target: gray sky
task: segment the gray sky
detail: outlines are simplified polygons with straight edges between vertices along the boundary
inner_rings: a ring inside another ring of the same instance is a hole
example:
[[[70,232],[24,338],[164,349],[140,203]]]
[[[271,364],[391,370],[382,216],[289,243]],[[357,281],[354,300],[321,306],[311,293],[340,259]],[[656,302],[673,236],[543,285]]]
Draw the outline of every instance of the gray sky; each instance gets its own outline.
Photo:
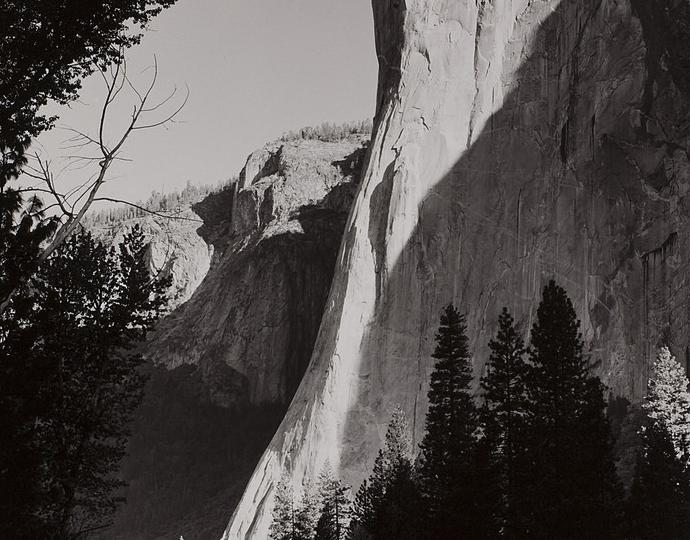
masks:
[[[105,195],[132,200],[145,199],[152,190],[171,190],[183,187],[187,180],[198,184],[215,183],[239,173],[248,153],[289,130],[320,123],[359,120],[372,116],[375,99],[377,66],[374,48],[371,0],[179,0],[176,4],[157,18],[139,46],[128,52],[128,71],[139,85],[144,85],[151,71],[143,71],[156,54],[159,67],[158,95],[163,96],[175,85],[182,88],[178,96],[183,97],[185,83],[190,87],[190,98],[177,123],[168,127],[135,133],[125,148],[124,156],[134,161],[116,164],[104,191]],[[105,90],[102,79],[96,75],[86,82],[78,103],[58,110],[61,118],[57,125],[67,125],[94,134]],[[60,148],[69,133],[56,129],[40,137],[36,147],[52,159],[56,171],[65,163],[57,159],[74,151]],[[58,181],[64,186],[82,182],[88,177],[86,170],[72,170],[62,174]],[[111,128],[117,132],[117,119],[126,119],[128,109],[115,110]]]

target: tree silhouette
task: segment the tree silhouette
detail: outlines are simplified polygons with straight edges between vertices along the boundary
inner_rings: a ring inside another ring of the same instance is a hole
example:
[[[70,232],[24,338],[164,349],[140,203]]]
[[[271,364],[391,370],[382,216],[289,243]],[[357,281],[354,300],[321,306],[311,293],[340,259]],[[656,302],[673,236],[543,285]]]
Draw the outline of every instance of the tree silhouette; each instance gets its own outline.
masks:
[[[424,531],[431,538],[464,538],[477,537],[477,530],[481,529],[479,518],[473,511],[476,504],[474,493],[474,462],[476,454],[475,438],[478,427],[477,409],[470,394],[472,375],[465,320],[453,306],[449,304],[442,313],[433,356],[437,361],[431,379],[428,395],[429,407],[426,419],[426,432],[421,445],[420,487],[424,503]]]
[[[268,537],[272,540],[295,540],[295,516],[294,493],[288,477],[284,475],[277,485],[274,497],[274,506],[271,524]]]
[[[687,466],[677,454],[670,433],[661,420],[652,420],[645,428],[639,453],[626,516],[627,536],[633,540],[681,540],[687,538],[690,527],[690,478]]]
[[[0,416],[12,415],[12,421],[0,423],[3,440],[18,441],[0,451],[0,481],[3,537],[68,539],[107,525],[111,514],[121,501],[114,491],[122,485],[115,475],[125,449],[128,423],[143,394],[144,377],[137,372],[142,359],[133,347],[143,339],[163,308],[168,281],[149,276],[146,246],[141,229],[135,228],[125,236],[118,249],[107,247],[95,241],[87,231],[70,238],[50,257],[31,281],[29,292],[20,296],[28,305],[11,312],[17,323],[7,331],[0,345],[3,375],[0,385]],[[6,489],[23,483],[21,498]]]
[[[409,539],[417,537],[415,518],[419,510],[419,497],[413,477],[413,468],[411,456],[409,429],[405,415],[401,408],[397,407],[394,411],[387,430],[384,447],[379,452],[375,461],[372,475],[362,483],[355,498],[351,528],[353,536],[357,535],[375,540],[388,538]]]
[[[683,368],[670,353],[668,347],[661,347],[651,370],[646,398],[642,408],[646,416],[642,429],[641,445],[638,451],[636,466],[629,500],[627,506],[627,534],[632,539],[686,539],[690,526],[690,470],[688,466],[688,431],[690,427],[690,401],[688,393],[688,380]]]
[[[502,537],[514,538],[522,528],[519,524],[522,515],[517,511],[521,500],[520,485],[526,471],[526,424],[529,407],[526,385],[528,370],[524,357],[527,351],[524,342],[514,327],[514,320],[504,307],[499,319],[499,327],[496,337],[489,342],[490,353],[486,375],[480,380],[483,392],[484,406],[480,409],[484,440],[481,444],[486,448],[487,462],[486,470],[482,476],[485,480],[483,492],[488,499],[488,510],[495,513],[497,527],[503,531]]]
[[[344,539],[348,529],[350,511],[350,505],[347,495],[349,487],[345,486],[334,476],[330,463],[326,462],[319,476],[318,486],[321,504],[321,509],[315,532],[315,540],[339,540]]]
[[[551,281],[544,289],[531,335],[530,359],[532,366],[526,379],[530,401],[528,446],[527,451],[531,458],[531,470],[524,481],[520,507],[515,510],[528,517],[528,535],[535,538],[614,538],[617,532],[621,493],[615,471],[610,428],[606,417],[602,383],[590,373],[590,367],[583,354],[583,344],[579,331],[579,324],[572,303],[563,289]]]

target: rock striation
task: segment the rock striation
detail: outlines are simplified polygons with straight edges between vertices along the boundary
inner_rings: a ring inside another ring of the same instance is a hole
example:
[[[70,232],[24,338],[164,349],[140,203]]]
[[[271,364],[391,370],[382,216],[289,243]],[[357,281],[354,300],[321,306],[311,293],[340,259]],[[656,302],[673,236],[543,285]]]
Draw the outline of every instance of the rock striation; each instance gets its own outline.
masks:
[[[410,416],[415,444],[422,434],[434,333],[441,307],[451,301],[467,313],[477,376],[481,373],[499,310],[506,304],[528,332],[542,285],[552,277],[565,286],[576,304],[590,356],[613,395],[638,400],[645,391],[648,364],[658,343],[668,343],[676,356],[687,360],[690,307],[688,295],[689,223],[690,63],[686,45],[690,31],[690,6],[685,0],[478,0],[374,0],[373,5],[380,72],[374,132],[362,180],[345,232],[329,297],[312,358],[285,418],[259,463],[224,534],[223,539],[266,539],[272,508],[272,490],[283,471],[291,474],[296,487],[316,476],[326,459],[336,465],[343,480],[356,488],[372,464],[392,408],[399,402]]]

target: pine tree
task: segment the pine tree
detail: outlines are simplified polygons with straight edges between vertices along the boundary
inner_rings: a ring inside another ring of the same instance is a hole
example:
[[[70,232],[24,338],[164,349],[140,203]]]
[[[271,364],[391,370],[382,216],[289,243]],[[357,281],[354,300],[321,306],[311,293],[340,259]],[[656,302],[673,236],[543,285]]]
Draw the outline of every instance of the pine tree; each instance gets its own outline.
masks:
[[[478,426],[477,410],[470,393],[472,375],[465,320],[453,306],[449,304],[442,313],[433,356],[437,361],[431,379],[428,395],[429,407],[426,419],[426,432],[421,445],[420,488],[424,503],[424,531],[432,538],[477,538],[478,517],[475,513],[473,464],[476,450],[475,437]]]
[[[319,518],[319,499],[318,494],[311,482],[307,482],[303,489],[302,495],[295,516],[295,540],[311,540],[314,538],[316,526]]]
[[[416,486],[413,480],[413,470],[411,455],[409,429],[405,415],[400,407],[396,407],[386,433],[384,448],[380,450],[375,461],[372,475],[362,483],[356,495],[351,526],[351,537],[356,536],[373,539],[395,538],[399,539],[416,538],[416,529],[413,518],[418,509],[418,495]]]
[[[579,333],[579,324],[572,303],[563,289],[551,281],[544,289],[531,335],[530,359],[532,366],[526,380],[530,404],[530,420],[527,452],[532,457],[531,470],[522,487],[521,505],[515,511],[528,517],[529,525],[527,534],[534,538],[580,539],[585,538],[614,538],[617,533],[617,512],[620,490],[615,471],[610,430],[606,416],[602,383],[590,373],[590,367],[583,353],[583,342]]]
[[[482,477],[485,481],[482,492],[486,498],[486,512],[493,512],[496,517],[496,527],[504,538],[515,538],[523,528],[519,523],[521,517],[516,511],[521,497],[520,482],[525,473],[525,424],[528,411],[527,391],[525,383],[528,367],[524,359],[527,350],[522,339],[514,327],[514,320],[504,307],[499,319],[499,327],[496,337],[489,342],[491,352],[487,366],[487,372],[480,382],[483,393],[484,405],[480,410],[481,421],[484,435],[483,445],[486,465]]]
[[[647,396],[642,407],[646,415],[646,424],[642,428],[642,443],[640,447],[630,496],[627,507],[627,523],[629,527],[629,537],[635,539],[686,539],[690,528],[690,470],[688,466],[688,432],[690,428],[690,397],[687,390],[688,381],[683,368],[670,353],[668,347],[661,347],[650,373]]]
[[[650,423],[645,427],[630,496],[627,506],[627,537],[632,540],[686,540],[690,535],[690,475],[687,467],[676,452],[671,435],[663,422],[657,419],[651,419]]]
[[[15,508],[17,516],[28,513],[34,517],[31,527],[39,527],[43,532],[32,531],[27,537],[59,539],[74,538],[84,531],[105,524],[121,500],[116,491],[123,484],[114,476],[125,451],[128,433],[127,426],[142,396],[145,379],[138,370],[143,360],[132,348],[144,338],[162,309],[169,280],[158,280],[149,276],[146,244],[141,230],[136,228],[124,238],[118,249],[110,249],[97,242],[86,232],[72,236],[42,265],[30,283],[30,290],[21,295],[31,308],[23,311],[23,319],[0,340],[0,358],[5,371],[17,375],[0,381],[0,405],[4,411],[14,407],[21,424],[10,427],[0,422],[3,435],[7,429],[23,434],[20,449],[35,468],[28,470],[0,450],[0,484],[3,516]],[[15,501],[3,491],[18,478],[31,481],[32,500]],[[2,519],[0,528],[9,527],[7,537],[21,538],[26,524]],[[13,383],[30,377],[34,398],[25,402],[27,388],[16,388]]]
[[[348,529],[350,509],[350,505],[347,495],[349,487],[343,485],[334,475],[328,460],[319,476],[319,492],[321,503],[321,509],[316,528],[315,540],[340,540],[344,538]]]
[[[690,392],[688,392],[688,379],[682,366],[671,354],[667,347],[662,347],[653,365],[648,385],[648,392],[646,401],[643,407],[650,419],[660,422],[668,430],[678,457],[683,457],[687,462],[687,455],[690,448]]]
[[[269,530],[270,540],[295,540],[295,518],[294,495],[292,485],[287,475],[283,475],[276,487],[274,498],[274,505],[272,517],[272,522]]]

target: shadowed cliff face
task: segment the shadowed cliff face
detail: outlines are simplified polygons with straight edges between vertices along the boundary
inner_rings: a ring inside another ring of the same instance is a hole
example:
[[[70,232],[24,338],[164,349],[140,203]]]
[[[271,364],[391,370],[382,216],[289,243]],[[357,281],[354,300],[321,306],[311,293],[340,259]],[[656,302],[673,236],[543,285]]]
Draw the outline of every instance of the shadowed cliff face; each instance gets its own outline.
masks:
[[[678,44],[689,24],[683,2],[632,2],[628,0],[536,1],[375,0],[374,7],[381,73],[376,124],[363,179],[346,229],[331,292],[311,363],[280,427],[259,464],[223,538],[266,538],[272,507],[272,489],[283,471],[291,472],[296,485],[316,476],[326,458],[338,465],[344,482],[357,487],[371,466],[395,403],[403,404],[413,422],[415,444],[422,436],[434,333],[441,307],[451,300],[467,314],[477,376],[481,373],[500,308],[507,304],[527,333],[544,283],[554,277],[574,299],[592,362],[613,393],[634,400],[644,395],[648,364],[658,343],[667,342],[680,358],[686,357],[690,313],[687,287],[690,166],[687,153],[690,122],[687,96],[687,52]],[[667,24],[659,29],[659,11]]]
[[[187,364],[198,366],[215,402],[229,407],[241,403],[287,403],[296,389],[311,354],[331,280],[338,246],[353,197],[365,141],[360,135],[347,140],[332,143],[310,140],[271,143],[251,155],[233,191],[225,196],[225,216],[213,201],[205,201],[194,208],[208,219],[200,232],[216,246],[212,269],[188,301],[158,325],[147,346],[147,356],[155,363],[171,368]]]

